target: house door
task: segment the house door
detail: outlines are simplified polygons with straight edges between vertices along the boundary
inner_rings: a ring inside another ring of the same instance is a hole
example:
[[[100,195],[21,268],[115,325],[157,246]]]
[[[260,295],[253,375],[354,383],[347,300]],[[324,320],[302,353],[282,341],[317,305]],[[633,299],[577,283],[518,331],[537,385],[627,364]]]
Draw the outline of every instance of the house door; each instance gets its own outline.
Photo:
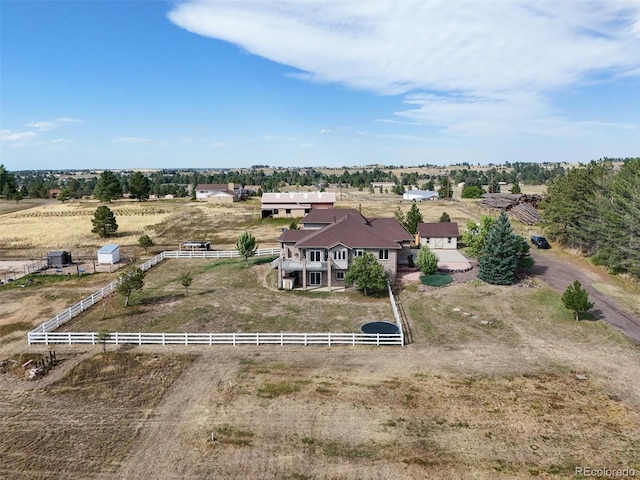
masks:
[[[314,286],[320,286],[322,283],[322,273],[320,272],[309,272],[309,285]]]

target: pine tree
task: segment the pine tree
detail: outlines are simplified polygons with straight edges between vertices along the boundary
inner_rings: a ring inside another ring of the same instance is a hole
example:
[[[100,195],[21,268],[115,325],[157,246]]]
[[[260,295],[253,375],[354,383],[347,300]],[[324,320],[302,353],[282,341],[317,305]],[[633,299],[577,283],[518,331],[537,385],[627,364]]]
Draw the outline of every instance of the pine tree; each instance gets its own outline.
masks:
[[[589,301],[588,292],[581,288],[581,283],[577,280],[565,290],[561,298],[565,308],[573,311],[576,321],[579,321],[579,312],[585,312],[591,309],[595,305]]]
[[[515,181],[510,191],[513,194],[520,194],[521,192],[521,188],[518,182],[516,181]]]
[[[447,200],[451,199],[453,195],[453,191],[451,181],[448,177],[444,177],[441,181],[440,187],[438,191],[439,197]]]
[[[151,188],[149,179],[140,172],[135,172],[129,177],[128,187],[132,198],[136,199],[140,202],[149,198]]]
[[[101,206],[97,208],[91,221],[93,225],[92,233],[96,233],[103,238],[116,233],[118,227],[114,213],[106,206]]]
[[[405,227],[411,234],[416,234],[417,230],[418,223],[421,223],[423,220],[423,216],[418,208],[416,203],[413,203],[411,207],[406,216]]]
[[[443,212],[439,220],[440,223],[447,223],[451,222],[451,220],[449,215],[447,212]]]
[[[506,214],[503,211],[496,220],[488,234],[486,242],[484,246],[482,255],[479,260],[479,269],[478,278],[490,284],[503,285],[512,285],[515,281],[515,276],[518,263],[518,248],[517,241]]]
[[[96,197],[103,202],[111,202],[111,201],[122,197],[122,186],[117,176],[112,172],[108,170],[104,170],[98,180],[93,192],[95,197]]]

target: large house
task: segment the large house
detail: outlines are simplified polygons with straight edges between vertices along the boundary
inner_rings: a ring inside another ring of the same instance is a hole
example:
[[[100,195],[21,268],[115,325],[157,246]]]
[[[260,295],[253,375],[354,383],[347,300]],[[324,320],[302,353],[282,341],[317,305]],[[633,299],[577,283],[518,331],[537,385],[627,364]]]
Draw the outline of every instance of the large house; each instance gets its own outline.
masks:
[[[300,218],[307,214],[313,209],[326,209],[334,207],[335,199],[335,193],[323,192],[292,192],[290,193],[263,193],[261,200],[261,204],[262,218],[268,217],[281,218]]]
[[[230,183],[226,184],[200,184],[196,185],[196,200],[205,200],[210,202],[223,203],[232,203],[240,198],[241,189],[235,187],[234,183]]]
[[[459,236],[458,224],[454,222],[436,222],[434,223],[418,223],[417,228],[417,238],[416,243],[420,245],[426,245],[431,249],[446,249],[457,250],[457,240]]]
[[[396,281],[398,264],[408,264],[411,253],[410,247],[414,237],[394,218],[367,219],[355,209],[330,209],[312,209],[301,222],[303,228],[299,230],[284,230],[279,238],[281,251],[280,258],[273,263],[279,268],[279,287],[288,289],[297,288],[307,289],[320,287],[333,288],[341,288],[346,285],[344,279],[352,260],[366,252],[372,253],[387,272],[392,283]]]

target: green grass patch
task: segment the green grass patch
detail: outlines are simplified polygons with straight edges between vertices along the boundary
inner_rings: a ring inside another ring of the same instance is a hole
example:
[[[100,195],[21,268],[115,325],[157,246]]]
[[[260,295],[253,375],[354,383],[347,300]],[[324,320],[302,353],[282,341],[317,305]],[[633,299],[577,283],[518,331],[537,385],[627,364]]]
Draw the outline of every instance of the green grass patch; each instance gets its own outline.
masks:
[[[244,430],[228,425],[224,425],[215,429],[215,441],[236,446],[251,446],[251,440],[254,436],[254,433],[248,430]]]
[[[267,382],[257,390],[257,396],[265,398],[275,398],[284,395],[288,395],[296,393],[300,391],[303,385],[311,383],[309,380],[300,380],[290,381],[284,380],[286,381],[272,382]]]
[[[446,285],[452,282],[453,278],[447,274],[435,274],[431,275],[421,275],[420,280],[422,284],[434,287],[441,287]]]
[[[340,457],[348,459],[374,459],[378,458],[378,453],[379,447],[374,444],[349,445],[345,443],[331,440],[324,440],[313,438],[305,437],[300,440],[307,448],[314,453],[318,451],[322,452],[326,457]]]
[[[0,325],[0,337],[5,336],[17,331],[27,331],[31,329],[32,325],[27,322],[18,322],[2,325]]]

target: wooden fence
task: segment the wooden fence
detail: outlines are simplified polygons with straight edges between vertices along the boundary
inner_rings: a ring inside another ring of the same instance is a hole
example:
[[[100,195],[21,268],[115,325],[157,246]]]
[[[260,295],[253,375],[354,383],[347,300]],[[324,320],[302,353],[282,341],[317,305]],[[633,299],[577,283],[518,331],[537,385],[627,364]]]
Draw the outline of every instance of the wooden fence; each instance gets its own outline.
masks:
[[[268,344],[291,345],[405,345],[401,319],[389,284],[389,295],[396,322],[401,332],[396,334],[328,333],[157,333],[127,333],[115,332],[110,334],[107,344],[133,344],[140,345],[147,344],[170,345],[215,345],[224,344],[231,345],[248,344],[259,345]],[[116,280],[28,332],[28,344],[93,344],[100,343],[95,332],[58,332],[54,331],[114,291],[117,285]],[[241,258],[238,251],[164,251],[139,266],[145,272],[166,259]],[[255,256],[270,256],[279,254],[280,250],[276,248],[269,249],[257,249]]]

